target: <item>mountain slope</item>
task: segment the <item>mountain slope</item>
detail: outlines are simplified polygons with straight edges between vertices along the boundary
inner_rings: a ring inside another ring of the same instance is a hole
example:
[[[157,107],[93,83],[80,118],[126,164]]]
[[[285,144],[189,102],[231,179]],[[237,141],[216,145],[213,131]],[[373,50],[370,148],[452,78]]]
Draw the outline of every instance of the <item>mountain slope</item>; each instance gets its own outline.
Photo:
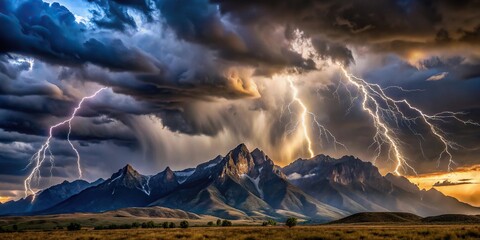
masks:
[[[72,182],[65,181],[59,184],[43,190],[38,193],[34,201],[32,201],[33,197],[32,195],[22,199],[15,201],[10,201],[0,205],[0,214],[22,214],[26,213],[35,212],[47,209],[82,191],[87,188],[100,184],[104,179],[98,179],[97,181],[90,183],[86,181],[82,180],[76,180]]]
[[[394,175],[389,173],[384,177],[387,179],[396,187],[405,190],[408,194],[409,199],[413,202],[410,204],[415,204],[416,211],[418,215],[425,216],[429,216],[443,214],[480,214],[480,208],[471,206],[471,205],[461,202],[455,198],[445,195],[437,190],[433,188],[427,190],[423,189],[421,190],[415,185],[408,181],[405,177],[399,176]]]
[[[129,165],[128,165],[114,174],[107,180],[98,186],[89,188],[53,207],[43,212],[45,214],[60,213],[83,212],[100,212],[122,208],[133,207],[140,207],[145,206],[152,201],[151,195],[159,196],[175,188],[178,184],[173,172],[169,168],[162,172],[152,177],[141,175]]]
[[[206,163],[198,165],[194,173],[175,191],[151,204],[151,206],[162,206],[172,208],[177,208],[201,214],[208,214],[233,219],[253,217],[253,218],[280,217],[287,215],[294,215],[322,220],[329,220],[341,216],[342,211],[321,203],[289,183],[279,168],[264,153],[257,149],[250,153],[244,144],[240,144],[223,158],[220,156]]]
[[[410,212],[422,216],[428,216],[449,213],[473,213],[480,212],[480,209],[461,202],[453,198],[448,197],[433,189],[427,191],[418,189],[418,187],[408,181],[408,179],[390,174],[384,177],[379,173],[378,169],[369,162],[364,162],[351,156],[345,156],[337,160],[324,155],[319,155],[309,160],[300,159],[281,169],[288,177],[293,184],[320,201],[351,213],[364,212]]]
[[[164,171],[152,176],[141,175],[128,164],[105,181],[97,184],[89,184],[83,181],[66,182],[40,192],[32,205],[28,199],[0,204],[0,211],[16,214],[50,214],[80,212],[102,212],[135,207],[133,211],[139,214],[157,214],[148,209],[139,209],[146,207],[160,207],[175,209],[201,215],[209,215],[229,219],[256,219],[275,218],[280,219],[290,216],[321,222],[331,221],[353,213],[366,212],[408,212],[422,216],[427,216],[456,213],[465,214],[480,214],[480,209],[461,202],[454,198],[446,196],[434,189],[421,190],[405,178],[389,174],[382,176],[376,167],[368,162],[364,162],[352,156],[346,156],[336,159],[323,155],[319,155],[311,159],[300,159],[283,168],[278,167],[265,153],[258,149],[250,152],[243,143],[223,156],[219,156],[196,167],[174,172],[168,166]]]

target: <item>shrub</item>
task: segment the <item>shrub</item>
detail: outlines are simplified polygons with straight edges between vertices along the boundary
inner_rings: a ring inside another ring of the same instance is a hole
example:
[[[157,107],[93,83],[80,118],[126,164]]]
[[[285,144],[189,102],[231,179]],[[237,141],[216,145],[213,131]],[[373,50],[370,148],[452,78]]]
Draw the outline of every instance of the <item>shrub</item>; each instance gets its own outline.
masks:
[[[189,226],[189,222],[185,220],[180,222],[180,227],[183,228],[188,228]]]
[[[169,228],[169,223],[167,222],[163,222],[162,227],[165,228]]]
[[[176,228],[176,224],[174,222],[170,222],[169,224],[169,228]]]
[[[76,231],[81,230],[81,225],[78,223],[71,223],[67,226],[67,230],[70,231]]]
[[[223,220],[222,222],[222,226],[232,226],[232,222],[228,220]]]
[[[210,220],[207,224],[207,226],[211,226],[210,227],[214,225],[215,224],[211,221]]]
[[[262,226],[269,226],[267,225],[276,226],[277,224],[277,222],[276,221],[272,219],[268,219],[268,220],[262,223]]]
[[[143,222],[141,226],[143,228],[155,228],[155,223],[152,221],[148,221],[150,222]]]
[[[13,231],[18,231],[18,226],[16,224],[12,226]]]
[[[222,220],[221,219],[217,219],[216,224],[217,226],[221,226],[222,222]]]
[[[95,225],[94,230],[101,230],[105,229],[104,226],[98,225],[100,226],[96,226]]]
[[[132,228],[138,228],[142,225],[141,224],[137,222],[133,222],[131,225]]]
[[[287,219],[285,225],[289,227],[289,228],[293,227],[297,225],[297,218],[291,217]]]

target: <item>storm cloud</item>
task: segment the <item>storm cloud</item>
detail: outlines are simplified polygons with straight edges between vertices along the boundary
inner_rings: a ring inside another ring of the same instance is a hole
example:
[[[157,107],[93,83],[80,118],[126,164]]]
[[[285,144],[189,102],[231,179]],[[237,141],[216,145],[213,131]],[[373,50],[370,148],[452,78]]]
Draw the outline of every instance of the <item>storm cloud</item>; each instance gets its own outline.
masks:
[[[370,161],[375,155],[368,151],[373,134],[372,120],[361,109],[354,90],[342,86],[337,64],[348,67],[352,72],[384,87],[397,86],[418,91],[399,91],[395,88],[387,89],[388,94],[397,99],[407,99],[428,113],[447,111],[460,111],[465,119],[480,121],[480,21],[478,1],[338,1],[282,0],[278,1],[222,0],[89,0],[74,3],[65,1],[20,0],[0,2],[0,100],[0,155],[2,170],[0,177],[19,184],[31,156],[44,140],[49,126],[67,118],[81,98],[104,86],[110,88],[87,102],[74,121],[71,138],[79,147],[89,178],[105,177],[125,163],[137,163],[139,168],[149,171],[171,165],[175,168],[189,167],[222,153],[241,142],[261,148],[281,165],[307,153],[303,142],[296,140],[299,107],[291,104],[292,90],[282,76],[287,72],[297,72],[295,83],[304,102],[317,117],[348,149],[335,149],[330,140],[321,136],[321,130],[309,124],[315,152],[335,155],[355,155]],[[420,172],[433,171],[441,145],[429,135],[425,126],[420,126],[418,132],[423,133],[424,139],[414,134],[399,134],[404,141],[403,149]],[[453,151],[460,167],[475,163],[474,155],[480,153],[478,127],[442,123],[441,127],[449,137],[463,147]],[[54,135],[57,148],[54,152],[59,161],[52,174],[59,179],[75,176],[74,155],[65,140],[67,129],[61,127]],[[296,30],[306,34],[323,65],[318,67],[313,56],[303,56],[290,48]],[[383,161],[378,166],[386,171],[390,170],[391,162]],[[388,159],[388,151],[380,157]],[[408,125],[398,128],[408,131]]]

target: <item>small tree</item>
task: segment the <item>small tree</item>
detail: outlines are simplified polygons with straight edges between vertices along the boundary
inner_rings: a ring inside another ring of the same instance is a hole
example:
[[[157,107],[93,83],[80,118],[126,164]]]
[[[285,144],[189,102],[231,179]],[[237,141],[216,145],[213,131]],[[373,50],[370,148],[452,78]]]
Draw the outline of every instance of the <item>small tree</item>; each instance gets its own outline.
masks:
[[[223,220],[222,222],[222,226],[232,226],[232,222],[228,220]]]
[[[70,231],[76,231],[81,230],[81,225],[78,223],[71,223],[67,226],[67,230]]]
[[[221,219],[217,219],[216,224],[217,226],[221,226],[222,222],[222,220]]]
[[[163,228],[168,228],[169,227],[169,223],[168,222],[164,222],[162,225]]]
[[[297,225],[297,218],[291,217],[287,219],[285,225],[289,227],[289,228],[293,227]]]
[[[176,224],[174,222],[170,222],[169,224],[169,228],[176,228]]]
[[[211,221],[210,220],[207,224],[207,226],[211,227],[212,226],[215,224]]]
[[[189,222],[185,220],[180,222],[180,227],[183,228],[188,228],[189,226]]]
[[[13,231],[18,231],[18,226],[16,224],[12,226]]]

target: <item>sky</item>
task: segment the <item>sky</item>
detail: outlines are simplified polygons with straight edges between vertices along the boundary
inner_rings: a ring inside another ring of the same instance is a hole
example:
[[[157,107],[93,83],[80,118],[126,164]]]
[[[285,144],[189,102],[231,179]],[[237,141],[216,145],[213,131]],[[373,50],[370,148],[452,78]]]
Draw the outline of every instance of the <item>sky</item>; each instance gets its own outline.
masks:
[[[0,201],[24,197],[24,181],[35,168],[35,154],[49,138],[49,127],[69,118],[81,99],[105,88],[93,98],[86,100],[72,121],[70,135],[68,124],[54,129],[45,162],[38,168],[42,180],[32,182],[33,189],[40,189],[62,181],[79,177],[76,149],[81,160],[82,178],[92,181],[100,177],[106,178],[128,163],[144,174],[154,174],[169,166],[176,170],[191,167],[225,153],[240,143],[263,150],[281,167],[297,159],[321,153],[333,156],[354,155],[365,161],[373,161],[383,174],[397,170],[427,188],[433,187],[480,207],[479,200],[470,198],[478,188],[478,165],[480,161],[480,50],[480,3],[476,1],[416,1],[408,0],[386,1],[317,1],[281,0],[277,1],[193,0],[9,0],[0,2],[0,26],[4,33],[0,37]],[[342,68],[372,86],[365,106],[363,91],[346,77]],[[446,180],[456,183],[461,179],[448,174],[456,172],[469,175],[461,184],[434,184]],[[391,113],[392,101],[383,102],[380,98],[385,96],[400,101]],[[375,102],[380,109],[376,120],[364,107],[375,110]],[[67,141],[68,134],[74,148]]]

